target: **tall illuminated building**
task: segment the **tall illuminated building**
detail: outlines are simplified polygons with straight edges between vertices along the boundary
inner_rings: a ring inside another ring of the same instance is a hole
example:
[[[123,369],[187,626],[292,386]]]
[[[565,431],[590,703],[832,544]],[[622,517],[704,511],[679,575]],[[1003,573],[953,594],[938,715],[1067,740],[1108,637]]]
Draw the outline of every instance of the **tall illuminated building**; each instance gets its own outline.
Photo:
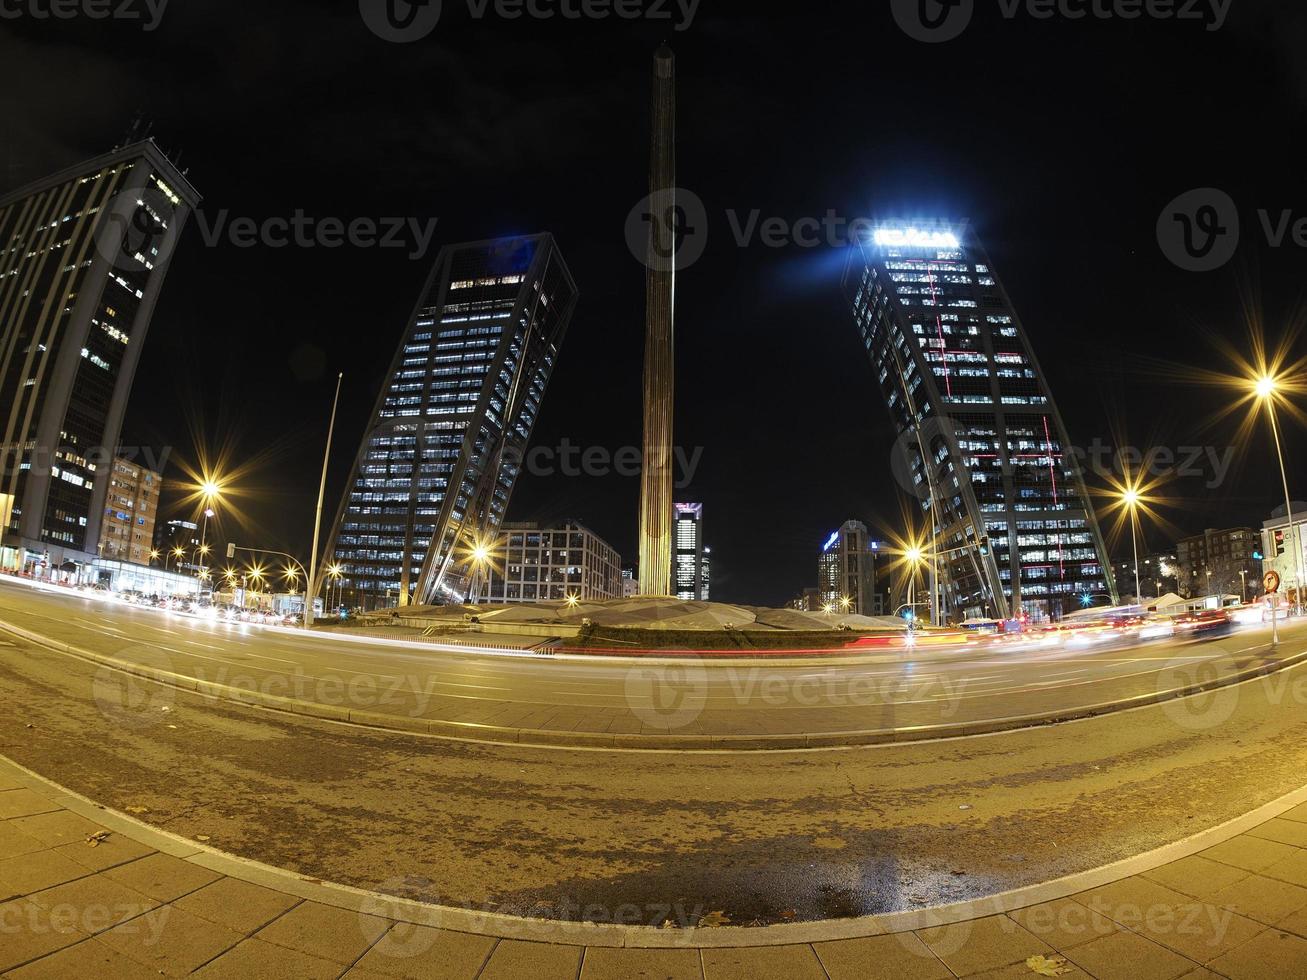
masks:
[[[681,600],[709,601],[710,596],[711,552],[704,544],[703,530],[704,508],[703,503],[676,503],[674,507],[673,526],[672,588],[676,597]]]
[[[879,227],[850,249],[843,285],[885,401],[900,434],[902,485],[920,500],[929,547],[928,572],[937,579],[945,617],[1026,615],[1051,618],[1115,595],[1106,549],[1064,426],[1025,331],[980,242],[965,228],[931,222]]]
[[[492,565],[505,557],[498,535],[538,412],[578,297],[576,286],[551,235],[536,235],[446,246],[439,254],[409,321],[374,411],[327,546],[328,564],[341,565],[344,601],[365,607],[465,601],[486,592]]]
[[[0,530],[4,566],[56,568],[71,562],[80,565],[97,557],[113,461],[138,362],[176,242],[200,196],[152,140],[125,145],[0,197],[0,496],[13,501],[9,519]]]
[[[819,608],[830,606],[837,612],[878,617],[884,614],[883,601],[876,588],[876,562],[879,552],[879,543],[871,540],[866,524],[856,520],[849,520],[827,538],[818,559]]]

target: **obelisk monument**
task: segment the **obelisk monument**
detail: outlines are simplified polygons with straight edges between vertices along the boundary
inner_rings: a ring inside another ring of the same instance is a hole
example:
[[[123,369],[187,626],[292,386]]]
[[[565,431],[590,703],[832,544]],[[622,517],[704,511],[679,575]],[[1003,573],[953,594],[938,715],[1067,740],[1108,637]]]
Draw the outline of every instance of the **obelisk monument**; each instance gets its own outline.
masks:
[[[677,210],[675,132],[676,119],[675,58],[669,47],[663,44],[654,55],[648,249],[646,261],[646,339],[643,386],[644,406],[644,436],[639,555],[639,589],[642,596],[671,596],[673,477],[673,428],[675,259],[680,222]]]

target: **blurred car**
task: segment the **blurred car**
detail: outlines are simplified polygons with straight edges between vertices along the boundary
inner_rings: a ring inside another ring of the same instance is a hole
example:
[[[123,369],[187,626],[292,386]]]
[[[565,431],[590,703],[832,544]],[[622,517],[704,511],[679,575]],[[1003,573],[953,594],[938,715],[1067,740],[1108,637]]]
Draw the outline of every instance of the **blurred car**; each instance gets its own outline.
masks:
[[[1175,619],[1175,629],[1178,634],[1193,635],[1215,635],[1230,631],[1232,624],[1232,618],[1226,610],[1202,610],[1183,614]]]

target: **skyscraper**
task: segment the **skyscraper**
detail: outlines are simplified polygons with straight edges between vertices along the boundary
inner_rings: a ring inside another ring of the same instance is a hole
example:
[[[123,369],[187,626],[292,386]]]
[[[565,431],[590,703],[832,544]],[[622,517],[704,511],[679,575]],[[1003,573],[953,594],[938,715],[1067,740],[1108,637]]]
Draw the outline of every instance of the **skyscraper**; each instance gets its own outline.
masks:
[[[1115,593],[1103,540],[1063,424],[1022,325],[980,242],[965,228],[932,223],[878,227],[851,250],[843,284],[885,401],[900,434],[900,483],[921,501],[931,571],[938,577],[943,613],[950,617],[1009,615],[1056,616]]]
[[[876,589],[876,560],[880,546],[871,539],[866,525],[859,521],[851,520],[846,522],[825,541],[818,559],[818,575],[820,606],[830,605],[839,612],[870,616],[884,615],[883,603]]]
[[[49,550],[51,566],[93,558],[100,540],[112,464],[138,361],[176,242],[200,196],[151,140],[124,146],[0,197],[0,456],[0,494],[13,497],[12,516],[3,529],[3,564],[13,568],[37,563]]]
[[[673,527],[673,546],[672,586],[678,599],[708,601],[710,597],[710,550],[704,546],[703,527],[704,508],[702,503],[676,503]]]
[[[467,599],[486,583],[489,562],[502,561],[496,541],[540,406],[577,299],[577,288],[551,235],[537,235],[447,246],[441,250],[408,324],[364,439],[325,553],[342,568],[344,601],[368,607]]]

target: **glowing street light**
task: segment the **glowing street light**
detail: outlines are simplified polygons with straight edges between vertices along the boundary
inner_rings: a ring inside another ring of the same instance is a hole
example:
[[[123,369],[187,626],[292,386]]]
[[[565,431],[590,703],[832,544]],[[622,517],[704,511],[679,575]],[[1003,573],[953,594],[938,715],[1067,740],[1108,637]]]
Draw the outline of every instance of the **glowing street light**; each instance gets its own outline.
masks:
[[[1279,430],[1275,407],[1281,386],[1279,379],[1268,373],[1264,373],[1253,382],[1253,389],[1257,399],[1265,405],[1270,424],[1280,469],[1285,497],[1286,513],[1289,533],[1285,538],[1293,545],[1298,575],[1298,584],[1295,607],[1300,611],[1302,607],[1304,588],[1307,588],[1307,577],[1304,573],[1304,563],[1301,530],[1295,527],[1286,469],[1279,434]]]
[[[1137,541],[1137,510],[1141,500],[1141,495],[1137,486],[1128,486],[1121,495],[1121,500],[1127,511],[1127,515],[1130,523],[1134,566],[1135,592],[1135,599],[1137,603],[1141,601],[1140,574]]]
[[[565,599],[566,604],[568,608],[574,610],[579,606],[580,598],[576,593],[568,593]]]

